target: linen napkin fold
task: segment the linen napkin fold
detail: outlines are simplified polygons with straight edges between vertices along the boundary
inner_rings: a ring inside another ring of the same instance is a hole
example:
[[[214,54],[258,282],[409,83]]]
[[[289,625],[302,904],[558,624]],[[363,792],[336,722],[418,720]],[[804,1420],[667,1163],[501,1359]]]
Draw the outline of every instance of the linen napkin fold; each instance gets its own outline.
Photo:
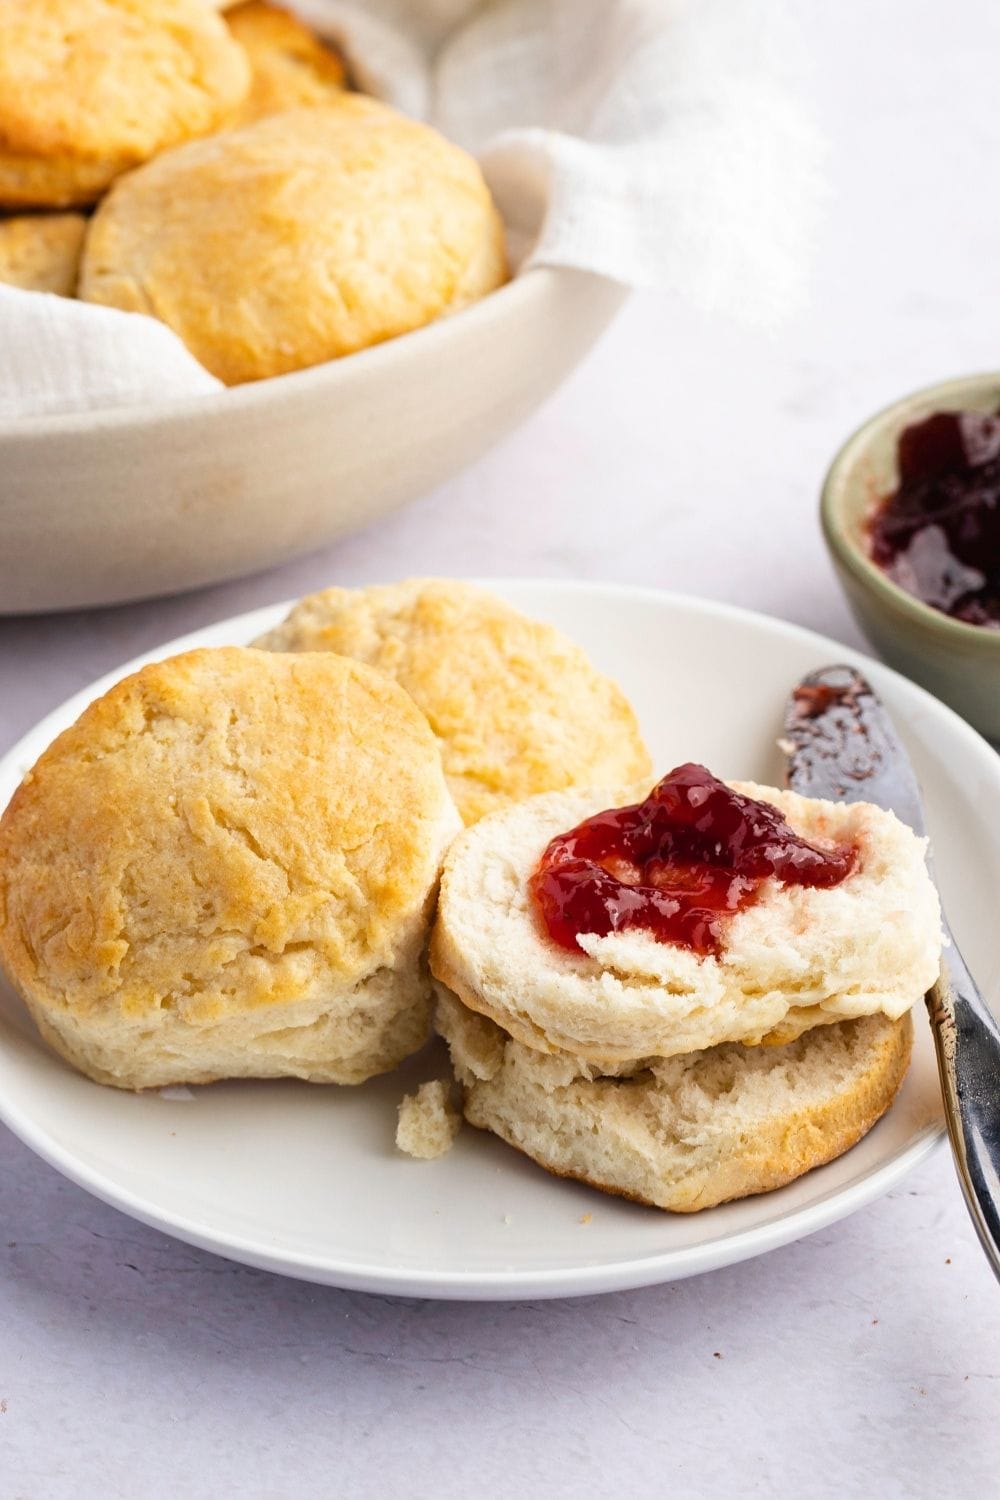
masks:
[[[786,0],[443,0],[295,0],[293,8],[343,47],[361,86],[408,113],[427,120],[478,157],[505,220],[515,270],[541,265],[577,267],[631,286],[657,287],[745,321],[771,323],[802,301],[821,193],[820,146],[802,92],[809,65]],[[153,402],[223,389],[155,319],[0,286],[0,419]]]

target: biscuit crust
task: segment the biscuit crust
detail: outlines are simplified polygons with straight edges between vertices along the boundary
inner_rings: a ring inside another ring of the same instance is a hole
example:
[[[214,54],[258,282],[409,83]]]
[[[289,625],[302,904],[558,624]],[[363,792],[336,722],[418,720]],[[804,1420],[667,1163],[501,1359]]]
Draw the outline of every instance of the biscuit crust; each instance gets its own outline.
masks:
[[[82,268],[80,296],[86,300],[155,316],[170,325],[205,368],[228,384],[266,378],[330,360],[416,329],[481,297],[507,279],[502,226],[476,161],[434,131],[368,98],[345,93],[323,106],[290,110],[163,155],[118,182],[93,217]]]
[[[528,897],[527,881],[548,841],[599,810],[640,800],[649,788],[570,792],[529,799],[466,830],[453,846],[446,862],[430,953],[433,974],[471,1008],[489,1016],[518,1040],[541,1051],[564,1051],[600,1064],[697,1052],[724,1042],[785,1043],[809,1028],[879,1011],[897,1019],[919,999],[937,978],[941,943],[939,902],[925,865],[925,843],[891,813],[868,804],[832,804],[749,783],[733,783],[738,790],[776,805],[796,831],[813,840],[856,843],[860,855],[855,870],[836,888],[814,889],[765,882],[759,901],[725,922],[719,956],[702,956],[639,931],[580,936],[583,952],[572,954],[549,940]]]
[[[0,282],[26,290],[48,292],[68,297],[75,295],[79,264],[87,223],[83,214],[63,213],[14,216],[0,220]]]
[[[441,858],[458,824],[427,723],[396,684],[365,667],[333,656],[280,657],[247,649],[198,650],[149,666],[112,688],[46,751],[18,789],[0,822],[0,958],[44,1034],[78,1068],[101,1081],[132,1088],[229,1076],[293,1076],[353,1082],[392,1066],[425,1040],[430,999],[423,951]]]
[[[438,738],[450,788],[466,824],[498,808],[540,792],[604,782],[626,782],[649,773],[650,761],[632,708],[619,688],[595,669],[582,650],[550,626],[531,620],[487,591],[457,580],[416,580],[358,590],[333,588],[300,600],[284,623],[256,642],[267,650],[331,650],[369,663],[399,681],[425,714]]]
[[[237,123],[243,124],[289,108],[326,103],[349,85],[343,58],[292,13],[262,0],[245,0],[226,12],[225,18],[231,32],[248,56],[252,72],[250,92],[240,110]]]
[[[648,1059],[604,1074],[566,1055],[542,1054],[513,1040],[483,1016],[471,1012],[440,986],[435,1024],[447,1041],[463,1091],[465,1117],[471,1124],[494,1133],[556,1175],[573,1178],[620,1197],[675,1212],[691,1212],[777,1188],[843,1154],[867,1133],[890,1105],[904,1079],[913,1045],[910,1014],[895,1021],[879,1014],[820,1027],[781,1047],[762,1049],[730,1044],[669,1059]]]
[[[0,204],[10,207],[60,207],[94,202],[117,176],[168,147],[218,128],[235,115],[250,87],[250,68],[245,54],[218,15],[202,0],[5,0],[0,7]]]

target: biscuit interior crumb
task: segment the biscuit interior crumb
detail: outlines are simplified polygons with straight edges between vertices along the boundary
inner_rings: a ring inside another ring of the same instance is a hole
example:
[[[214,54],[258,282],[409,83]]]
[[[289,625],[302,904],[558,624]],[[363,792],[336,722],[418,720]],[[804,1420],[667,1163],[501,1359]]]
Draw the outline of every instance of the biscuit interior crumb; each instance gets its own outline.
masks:
[[[396,1145],[403,1152],[417,1159],[433,1159],[446,1153],[451,1147],[461,1125],[461,1114],[451,1102],[449,1084],[443,1080],[432,1080],[421,1085],[415,1094],[405,1095],[399,1106]]]

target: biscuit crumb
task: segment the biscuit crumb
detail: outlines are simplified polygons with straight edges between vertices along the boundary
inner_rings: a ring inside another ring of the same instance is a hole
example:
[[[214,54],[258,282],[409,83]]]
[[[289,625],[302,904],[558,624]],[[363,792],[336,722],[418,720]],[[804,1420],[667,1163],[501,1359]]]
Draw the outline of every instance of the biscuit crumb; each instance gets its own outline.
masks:
[[[583,1225],[589,1224],[592,1219],[592,1214],[588,1212],[580,1217],[579,1222]]]
[[[396,1144],[401,1151],[417,1159],[434,1159],[446,1153],[451,1147],[461,1125],[461,1115],[451,1101],[449,1083],[439,1079],[421,1084],[415,1095],[406,1095],[399,1105]]]

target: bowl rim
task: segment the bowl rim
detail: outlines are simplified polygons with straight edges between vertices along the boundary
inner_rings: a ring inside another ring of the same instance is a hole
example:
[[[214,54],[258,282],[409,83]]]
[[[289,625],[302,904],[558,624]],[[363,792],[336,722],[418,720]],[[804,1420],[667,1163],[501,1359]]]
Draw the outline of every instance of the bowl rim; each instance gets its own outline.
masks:
[[[168,398],[154,405],[139,403],[77,411],[0,418],[0,441],[102,433],[110,435],[120,430],[150,430],[190,419],[218,419],[297,402],[317,393],[332,399],[344,382],[373,374],[394,361],[417,355],[431,355],[454,334],[454,324],[460,321],[467,332],[473,321],[486,325],[544,297],[556,282],[577,278],[602,283],[609,288],[619,285],[598,274],[573,267],[538,264],[529,267],[472,304],[420,327],[349,355],[300,370],[213,391]]]
[[[913,415],[912,408],[930,403],[951,403],[944,409],[961,409],[962,398],[989,386],[995,389],[1000,403],[1000,369],[951,378],[920,387],[876,411],[852,431],[837,450],[825,474],[820,493],[820,519],[825,541],[835,561],[839,561],[868,592],[879,595],[884,603],[925,631],[951,641],[954,645],[989,652],[1000,651],[1000,632],[953,618],[927,604],[895,583],[854,540],[845,524],[842,511],[844,495],[848,492],[848,476],[868,449],[874,437],[897,424],[900,430]]]

